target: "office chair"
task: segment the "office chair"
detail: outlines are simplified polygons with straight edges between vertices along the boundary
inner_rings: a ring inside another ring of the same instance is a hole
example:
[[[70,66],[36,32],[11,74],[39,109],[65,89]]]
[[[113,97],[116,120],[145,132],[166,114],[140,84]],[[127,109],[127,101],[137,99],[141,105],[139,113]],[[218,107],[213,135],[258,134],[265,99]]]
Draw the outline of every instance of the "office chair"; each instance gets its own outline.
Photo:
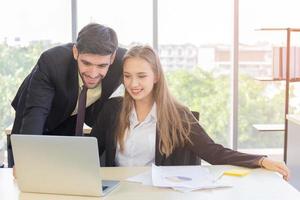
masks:
[[[201,165],[201,158],[196,155],[193,155],[195,156],[192,156],[189,158],[190,160],[189,164],[190,163],[193,165]],[[191,111],[194,117],[199,121],[200,115],[200,113],[196,111]]]

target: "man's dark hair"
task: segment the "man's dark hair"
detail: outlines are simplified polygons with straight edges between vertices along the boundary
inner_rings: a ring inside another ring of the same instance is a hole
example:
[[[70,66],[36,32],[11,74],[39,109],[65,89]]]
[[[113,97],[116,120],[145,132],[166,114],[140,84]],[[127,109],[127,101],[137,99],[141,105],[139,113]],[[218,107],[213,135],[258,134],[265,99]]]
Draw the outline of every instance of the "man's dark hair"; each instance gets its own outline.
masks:
[[[102,55],[108,55],[113,54],[116,50],[118,46],[118,41],[116,33],[113,29],[96,23],[91,23],[82,28],[78,35],[76,45],[77,48],[79,53],[88,53]]]

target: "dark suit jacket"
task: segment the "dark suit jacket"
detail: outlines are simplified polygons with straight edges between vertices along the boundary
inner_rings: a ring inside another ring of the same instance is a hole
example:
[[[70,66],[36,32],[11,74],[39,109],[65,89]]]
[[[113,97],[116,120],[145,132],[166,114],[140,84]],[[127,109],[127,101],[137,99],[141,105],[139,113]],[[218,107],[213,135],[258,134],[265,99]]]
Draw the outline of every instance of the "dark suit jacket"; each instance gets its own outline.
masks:
[[[77,102],[79,86],[78,83],[78,70],[77,61],[74,59],[72,51],[73,44],[71,43],[49,49],[42,54],[32,71],[25,79],[19,89],[12,103],[12,105],[16,112],[15,119],[12,130],[12,134],[30,134],[63,135],[74,135],[76,123],[76,116],[70,116],[75,108]],[[125,53],[125,49],[118,48],[114,62],[109,68],[108,73],[102,81],[102,90],[100,98],[86,109],[85,119],[85,123],[92,127],[95,122],[97,115],[101,110],[104,103],[121,83],[122,69],[122,59]],[[8,143],[9,157],[9,164],[12,160],[11,147]]]
[[[166,157],[160,154],[158,147],[159,137],[159,132],[156,133],[156,142],[155,165],[192,165],[197,164],[197,156],[212,164],[218,165],[225,164],[229,164],[253,168],[258,167],[257,162],[263,156],[246,154],[242,153],[226,148],[219,144],[216,144],[205,132],[198,122],[192,124],[190,138],[193,144],[188,142],[182,147],[176,147],[169,157]],[[98,139],[99,155],[101,156],[105,151],[105,162],[104,166],[115,166],[116,143],[115,134],[115,130],[117,123],[117,119],[122,103],[122,98],[113,98],[108,100],[99,114],[97,121],[92,130],[91,135]],[[192,116],[191,119],[195,119]]]

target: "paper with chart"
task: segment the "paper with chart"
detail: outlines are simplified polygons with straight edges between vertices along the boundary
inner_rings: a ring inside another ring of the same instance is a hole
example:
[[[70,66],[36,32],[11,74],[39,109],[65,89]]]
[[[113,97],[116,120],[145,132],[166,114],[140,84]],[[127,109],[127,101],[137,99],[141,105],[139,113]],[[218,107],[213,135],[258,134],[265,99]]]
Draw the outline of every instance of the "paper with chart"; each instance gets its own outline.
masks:
[[[208,169],[200,166],[157,166],[153,164],[151,170],[138,175],[133,177],[128,178],[127,181],[135,182],[139,182],[145,185],[150,185],[160,187],[170,187],[174,189],[179,191],[186,192],[194,190],[205,189],[209,189],[221,187],[230,187],[231,185],[227,183],[220,181],[215,181],[219,178],[214,175],[212,175]]]

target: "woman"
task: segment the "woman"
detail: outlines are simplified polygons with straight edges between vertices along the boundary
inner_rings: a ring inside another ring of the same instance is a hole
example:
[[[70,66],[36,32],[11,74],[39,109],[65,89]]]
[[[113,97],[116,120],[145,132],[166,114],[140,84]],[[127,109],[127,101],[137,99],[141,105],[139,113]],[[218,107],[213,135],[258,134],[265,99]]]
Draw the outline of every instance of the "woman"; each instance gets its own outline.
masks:
[[[246,154],[231,150],[215,143],[207,134],[189,110],[174,99],[171,95],[168,89],[158,55],[150,46],[135,46],[128,51],[124,57],[123,70],[123,78],[125,89],[125,94],[124,99],[120,98],[113,98],[108,101],[99,115],[98,119],[92,130],[91,135],[98,138],[100,156],[105,150],[105,166],[142,166],[154,163],[157,165],[192,165],[198,163],[198,158],[203,159],[212,164],[226,164],[235,165],[253,168],[262,167],[279,172],[286,179],[288,180],[289,172],[285,164],[281,162],[274,161],[264,156]]]

